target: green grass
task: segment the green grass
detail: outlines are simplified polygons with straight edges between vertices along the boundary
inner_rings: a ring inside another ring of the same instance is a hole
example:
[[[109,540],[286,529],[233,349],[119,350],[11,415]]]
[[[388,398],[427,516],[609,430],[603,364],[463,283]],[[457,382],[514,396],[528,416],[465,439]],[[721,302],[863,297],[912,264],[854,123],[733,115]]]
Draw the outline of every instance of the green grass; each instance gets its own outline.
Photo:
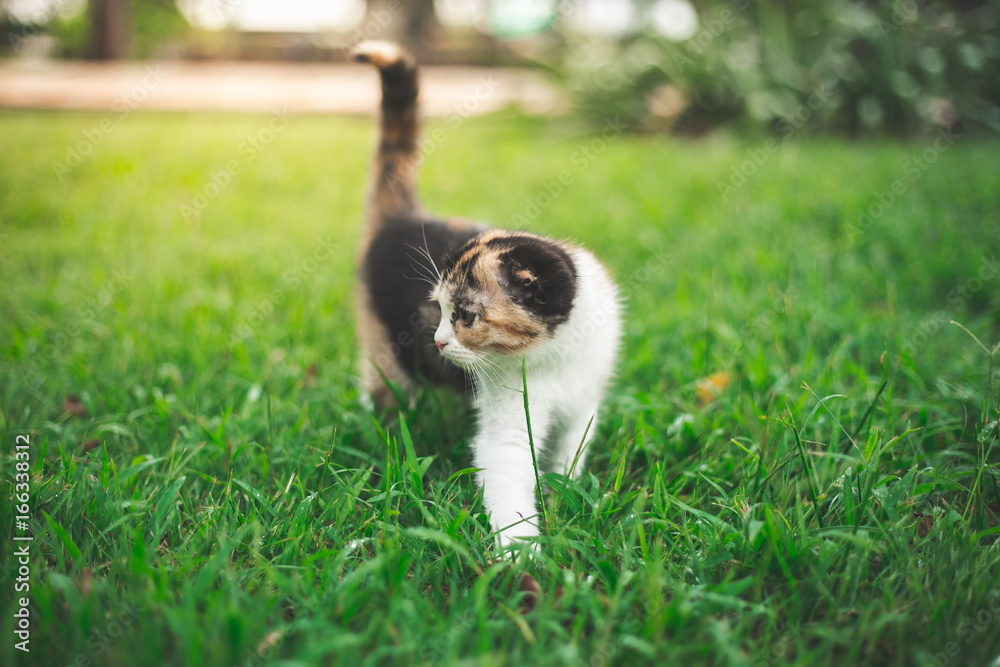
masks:
[[[605,260],[628,294],[625,352],[580,483],[544,474],[548,521],[537,560],[494,564],[487,525],[468,467],[472,414],[451,394],[423,391],[401,417],[364,410],[354,379],[353,254],[360,232],[373,127],[368,119],[297,118],[248,163],[238,146],[269,122],[258,116],[132,115],[122,122],[60,183],[52,167],[102,115],[5,113],[0,116],[0,428],[5,501],[0,504],[0,663],[50,665],[465,664],[993,665],[1000,650],[1000,459],[996,362],[957,321],[989,348],[1000,341],[1000,275],[986,275],[1000,243],[1000,145],[964,137],[936,158],[877,219],[856,234],[850,226],[929,144],[850,144],[793,137],[724,202],[717,185],[764,142],[719,136],[695,143],[628,134],[612,139],[593,160],[578,151],[595,140],[565,124],[498,115],[446,128],[420,174],[424,198],[431,211],[501,222],[533,212],[525,198],[547,205],[530,229],[583,242]],[[31,654],[15,651],[12,484],[16,435],[31,439]],[[231,159],[242,169],[191,223],[179,211]],[[723,370],[733,379],[716,401],[701,405],[697,382]],[[517,582],[521,567],[536,578],[544,593],[531,609]],[[573,179],[551,203],[539,194],[564,169]],[[78,396],[87,414],[74,416],[69,396]]]

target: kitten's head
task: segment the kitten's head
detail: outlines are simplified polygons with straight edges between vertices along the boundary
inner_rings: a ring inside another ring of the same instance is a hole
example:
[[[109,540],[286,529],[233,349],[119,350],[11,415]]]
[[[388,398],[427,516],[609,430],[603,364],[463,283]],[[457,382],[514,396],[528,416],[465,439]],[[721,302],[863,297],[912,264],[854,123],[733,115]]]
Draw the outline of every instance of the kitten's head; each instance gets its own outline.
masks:
[[[477,361],[494,353],[519,358],[522,352],[539,348],[550,340],[558,326],[567,321],[577,290],[576,268],[565,247],[554,241],[525,233],[490,231],[477,236],[460,249],[444,268],[431,296],[441,307],[441,321],[435,333],[435,342],[445,357],[464,368],[474,368]]]

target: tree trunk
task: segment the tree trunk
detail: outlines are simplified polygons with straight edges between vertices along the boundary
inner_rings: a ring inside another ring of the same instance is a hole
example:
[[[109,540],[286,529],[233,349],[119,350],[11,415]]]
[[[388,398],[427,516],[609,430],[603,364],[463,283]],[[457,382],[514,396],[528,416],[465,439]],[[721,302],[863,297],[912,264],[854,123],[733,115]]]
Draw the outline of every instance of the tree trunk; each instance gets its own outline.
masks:
[[[131,44],[131,0],[90,0],[91,50],[91,57],[100,60],[117,60],[129,57]]]

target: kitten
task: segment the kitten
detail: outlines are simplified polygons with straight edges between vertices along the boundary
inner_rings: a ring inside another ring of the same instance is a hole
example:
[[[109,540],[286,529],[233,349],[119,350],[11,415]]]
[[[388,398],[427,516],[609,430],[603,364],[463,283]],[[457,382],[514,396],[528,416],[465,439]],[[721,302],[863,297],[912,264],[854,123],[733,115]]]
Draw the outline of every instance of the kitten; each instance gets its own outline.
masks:
[[[525,232],[496,230],[466,220],[433,218],[420,208],[415,195],[415,171],[419,160],[417,120],[417,71],[413,57],[396,44],[367,41],[354,49],[352,58],[378,67],[382,89],[380,135],[374,167],[372,200],[360,253],[360,281],[356,296],[362,355],[361,375],[365,387],[381,405],[392,404],[392,395],[382,377],[409,391],[417,376],[470,393],[478,414],[478,429],[472,445],[478,483],[483,487],[485,508],[503,548],[515,540],[538,535],[535,478],[522,390],[522,355],[525,364],[532,436],[538,452],[545,450],[558,473],[579,475],[588,438],[595,432],[597,410],[613,372],[621,334],[619,292],[604,268],[590,252],[572,245]]]

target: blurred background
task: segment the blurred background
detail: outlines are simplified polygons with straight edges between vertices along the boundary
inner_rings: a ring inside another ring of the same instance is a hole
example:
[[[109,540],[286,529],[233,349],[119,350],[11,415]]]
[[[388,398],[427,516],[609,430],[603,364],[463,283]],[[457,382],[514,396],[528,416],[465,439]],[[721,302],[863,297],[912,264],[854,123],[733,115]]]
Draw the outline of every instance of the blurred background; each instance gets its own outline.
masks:
[[[500,102],[523,105],[528,112],[575,114],[596,124],[616,115],[633,130],[699,135],[722,126],[766,128],[784,135],[804,128],[850,136],[881,135],[913,136],[943,127],[986,133],[1000,132],[1000,0],[847,0],[764,2],[745,0],[154,0],[1,0],[0,103],[6,106],[101,106],[101,101],[59,100],[59,90],[86,79],[94,90],[111,68],[69,66],[80,61],[186,61],[212,73],[211,63],[313,63],[344,63],[344,50],[366,37],[402,41],[428,66],[497,67],[519,81],[518,93]],[[333,89],[315,110],[367,111],[371,100],[353,100],[346,79],[339,92]],[[238,87],[237,74],[254,86],[254,69],[228,70],[227,86]],[[198,106],[197,93],[188,91],[189,105]],[[211,77],[200,88],[213,89]],[[267,73],[256,82],[266,87]]]

